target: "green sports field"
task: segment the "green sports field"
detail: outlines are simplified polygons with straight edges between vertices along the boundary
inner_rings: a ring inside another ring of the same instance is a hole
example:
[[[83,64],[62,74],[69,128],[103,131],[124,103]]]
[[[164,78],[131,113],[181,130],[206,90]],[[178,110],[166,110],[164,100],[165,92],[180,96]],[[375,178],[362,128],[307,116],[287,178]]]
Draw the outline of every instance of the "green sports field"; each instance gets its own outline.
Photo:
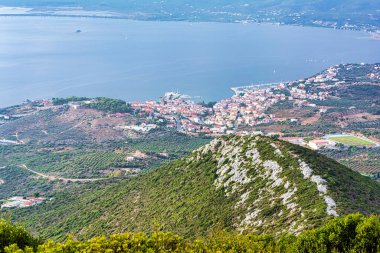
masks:
[[[371,146],[375,144],[371,141],[354,136],[340,136],[338,137],[330,137],[329,139],[346,145],[353,146]]]

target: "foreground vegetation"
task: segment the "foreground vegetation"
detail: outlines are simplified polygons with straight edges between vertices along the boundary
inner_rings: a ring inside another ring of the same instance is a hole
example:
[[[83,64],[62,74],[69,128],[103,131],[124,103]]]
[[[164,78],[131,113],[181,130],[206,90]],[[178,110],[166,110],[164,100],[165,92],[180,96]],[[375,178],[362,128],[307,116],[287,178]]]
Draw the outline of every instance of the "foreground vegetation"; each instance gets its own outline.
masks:
[[[109,237],[103,236],[93,238],[87,241],[78,241],[69,235],[65,243],[58,243],[51,240],[44,242],[34,238],[21,227],[4,220],[0,220],[0,252],[15,253],[30,252],[232,252],[308,252],[312,253],[337,252],[353,252],[358,253],[362,252],[375,253],[380,251],[380,216],[374,216],[366,217],[360,214],[352,214],[342,218],[335,218],[322,227],[306,231],[297,236],[289,235],[274,236],[269,234],[263,235],[248,234],[244,235],[225,231],[215,231],[204,237],[192,241],[171,233],[164,232],[157,230],[148,234],[142,233],[132,233],[116,234]]]

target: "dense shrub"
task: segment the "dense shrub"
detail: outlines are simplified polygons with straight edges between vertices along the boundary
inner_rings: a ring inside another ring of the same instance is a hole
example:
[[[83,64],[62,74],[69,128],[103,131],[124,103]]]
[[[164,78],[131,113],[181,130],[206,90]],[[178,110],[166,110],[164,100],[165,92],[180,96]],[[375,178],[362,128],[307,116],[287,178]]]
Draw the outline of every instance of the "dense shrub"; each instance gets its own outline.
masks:
[[[133,111],[129,103],[128,105],[125,101],[118,99],[114,99],[102,97],[97,97],[99,98],[96,98],[94,103],[86,104],[82,106],[89,108],[90,108],[109,113],[129,113]]]
[[[90,99],[85,97],[81,97],[71,96],[73,97],[61,98],[53,98],[52,101],[54,105],[62,105],[66,104],[70,102],[78,102],[88,100]]]
[[[375,253],[380,251],[380,221],[378,216],[373,216],[366,218],[360,214],[352,214],[342,218],[335,219],[330,222],[321,228],[305,232],[298,237],[296,248],[301,252],[319,253],[320,252],[362,252]]]
[[[26,231],[22,226],[18,225],[12,225],[9,220],[0,219],[0,252],[4,252],[4,248],[10,245],[15,244],[16,244],[18,248],[24,249],[27,246],[31,247],[35,247],[39,244],[39,240],[35,238]]]
[[[360,214],[352,214],[342,218],[336,218],[320,228],[307,231],[297,236],[291,235],[284,235],[277,237],[270,235],[244,235],[233,232],[215,231],[203,238],[190,241],[172,233],[162,232],[155,232],[148,235],[143,233],[128,233],[113,235],[108,238],[104,236],[94,238],[88,241],[77,241],[71,236],[63,243],[57,243],[50,240],[36,247],[38,240],[32,238],[22,227],[13,225],[3,219],[0,223],[1,246],[0,252],[14,253],[31,252],[200,252],[204,253],[213,252],[269,252],[273,253],[280,252],[319,253],[338,252],[362,252],[375,253],[380,251],[380,216],[365,217]]]

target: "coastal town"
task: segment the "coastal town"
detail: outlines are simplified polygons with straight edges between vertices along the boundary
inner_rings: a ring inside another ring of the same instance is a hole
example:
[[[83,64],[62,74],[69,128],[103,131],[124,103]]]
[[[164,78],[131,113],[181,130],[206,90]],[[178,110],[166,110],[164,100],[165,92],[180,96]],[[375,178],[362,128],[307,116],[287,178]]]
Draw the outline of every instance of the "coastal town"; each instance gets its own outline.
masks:
[[[303,119],[295,115],[285,116],[278,112],[272,112],[271,109],[275,106],[286,104],[292,108],[309,108],[319,116],[328,112],[332,107],[323,105],[323,101],[334,98],[336,89],[354,81],[343,77],[340,74],[360,70],[365,65],[336,65],[314,76],[296,81],[238,87],[231,88],[234,96],[215,102],[196,102],[189,96],[174,92],[168,92],[158,100],[138,101],[127,103],[131,110],[108,113],[108,118],[123,118],[132,117],[140,119],[134,124],[120,124],[113,127],[119,130],[146,133],[159,128],[171,128],[188,135],[211,137],[227,134],[249,134],[257,131],[256,126],[275,124],[301,124]],[[92,108],[91,105],[97,100],[84,98],[77,101],[71,101],[66,104],[55,104],[51,100],[31,101],[25,105],[21,112],[14,114],[0,114],[0,125],[8,121],[37,113],[41,111],[68,105],[74,111],[83,108]],[[380,79],[380,65],[374,64],[365,76],[364,82],[378,83]],[[0,142],[18,144],[23,143],[16,135],[10,140],[0,138]],[[283,132],[265,132],[264,134],[285,137]],[[312,117],[305,124],[314,121]],[[330,143],[322,146],[330,147]]]
[[[281,103],[290,103],[292,107],[301,108],[311,108],[320,115],[327,112],[330,107],[316,104],[319,101],[323,101],[333,96],[333,93],[336,88],[345,85],[346,81],[338,78],[338,71],[341,66],[334,66],[319,74],[302,80],[265,85],[258,85],[232,88],[234,95],[218,102],[206,104],[193,102],[185,96],[178,93],[171,92],[167,93],[158,101],[151,100],[144,102],[132,102],[131,105],[133,109],[139,112],[140,116],[147,115],[151,118],[161,119],[165,123],[167,127],[176,128],[181,132],[192,135],[215,136],[226,134],[246,134],[252,132],[243,129],[252,129],[256,126],[265,124],[289,122],[290,123],[299,123],[301,119],[296,117],[283,117],[270,112],[270,108],[275,105]],[[380,67],[378,65],[375,72],[368,74],[368,78],[374,80],[379,80]],[[346,66],[347,70],[352,66]]]
[[[282,83],[260,86],[252,86],[232,88],[234,95],[230,98],[224,99],[211,106],[207,106],[191,101],[181,94],[173,92],[166,93],[160,101],[132,102],[132,108],[139,111],[142,116],[145,112],[152,117],[156,117],[166,119],[168,127],[177,127],[179,131],[189,134],[202,134],[208,136],[237,133],[240,125],[251,126],[279,121],[275,115],[267,113],[268,108],[277,103],[287,100],[298,106],[303,106],[318,107],[309,101],[316,100],[324,100],[330,95],[328,90],[332,87],[324,82],[334,82],[339,81],[334,78],[334,68],[330,68],[326,74],[322,74],[312,78],[295,82]],[[305,87],[310,84],[314,84],[323,90],[317,93],[309,92]],[[288,119],[295,122],[298,119]],[[324,107],[319,107],[323,111]]]

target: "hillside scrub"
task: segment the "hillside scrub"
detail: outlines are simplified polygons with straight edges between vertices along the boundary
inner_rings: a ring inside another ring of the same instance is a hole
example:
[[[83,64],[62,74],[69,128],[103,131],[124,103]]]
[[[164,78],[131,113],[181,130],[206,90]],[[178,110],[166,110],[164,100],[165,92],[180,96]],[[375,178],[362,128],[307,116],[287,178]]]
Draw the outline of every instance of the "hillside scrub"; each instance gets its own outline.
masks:
[[[84,97],[80,97],[72,96],[71,97],[63,98],[53,98],[52,101],[53,105],[61,105],[68,104],[70,102],[83,102],[81,101],[89,100],[89,98]]]
[[[306,231],[297,236],[285,234],[277,237],[269,234],[256,235],[252,234],[238,234],[233,232],[213,231],[208,235],[194,240],[189,240],[169,232],[156,231],[149,234],[141,233],[132,233],[116,234],[109,237],[103,236],[93,238],[87,241],[77,241],[71,236],[63,243],[57,243],[51,240],[40,243],[21,227],[4,220],[0,221],[1,246],[0,251],[9,253],[36,252],[285,252],[323,253],[332,252],[362,252],[375,253],[380,251],[380,216],[370,216],[366,217],[358,213],[339,218],[334,218],[322,227]]]
[[[114,99],[102,97],[97,97],[99,98],[96,98],[94,103],[93,103],[82,105],[87,108],[97,109],[97,110],[109,113],[128,113],[132,112],[132,110],[130,106],[130,104],[128,104],[124,101],[119,99]]]
[[[365,214],[379,214],[380,194],[380,185],[334,161],[307,149],[284,142],[261,136],[250,136],[242,137],[226,136],[214,140],[189,155],[137,176],[122,180],[102,181],[86,184],[56,192],[48,202],[26,209],[12,209],[13,221],[23,221],[26,228],[38,232],[43,239],[53,239],[60,242],[65,240],[67,234],[71,234],[80,241],[107,234],[117,234],[127,232],[152,232],[152,224],[160,224],[165,231],[169,231],[189,239],[206,236],[210,231],[216,228],[243,233],[268,234],[279,234],[286,233],[299,234],[306,230],[319,227],[335,216],[342,216],[357,212]]]

